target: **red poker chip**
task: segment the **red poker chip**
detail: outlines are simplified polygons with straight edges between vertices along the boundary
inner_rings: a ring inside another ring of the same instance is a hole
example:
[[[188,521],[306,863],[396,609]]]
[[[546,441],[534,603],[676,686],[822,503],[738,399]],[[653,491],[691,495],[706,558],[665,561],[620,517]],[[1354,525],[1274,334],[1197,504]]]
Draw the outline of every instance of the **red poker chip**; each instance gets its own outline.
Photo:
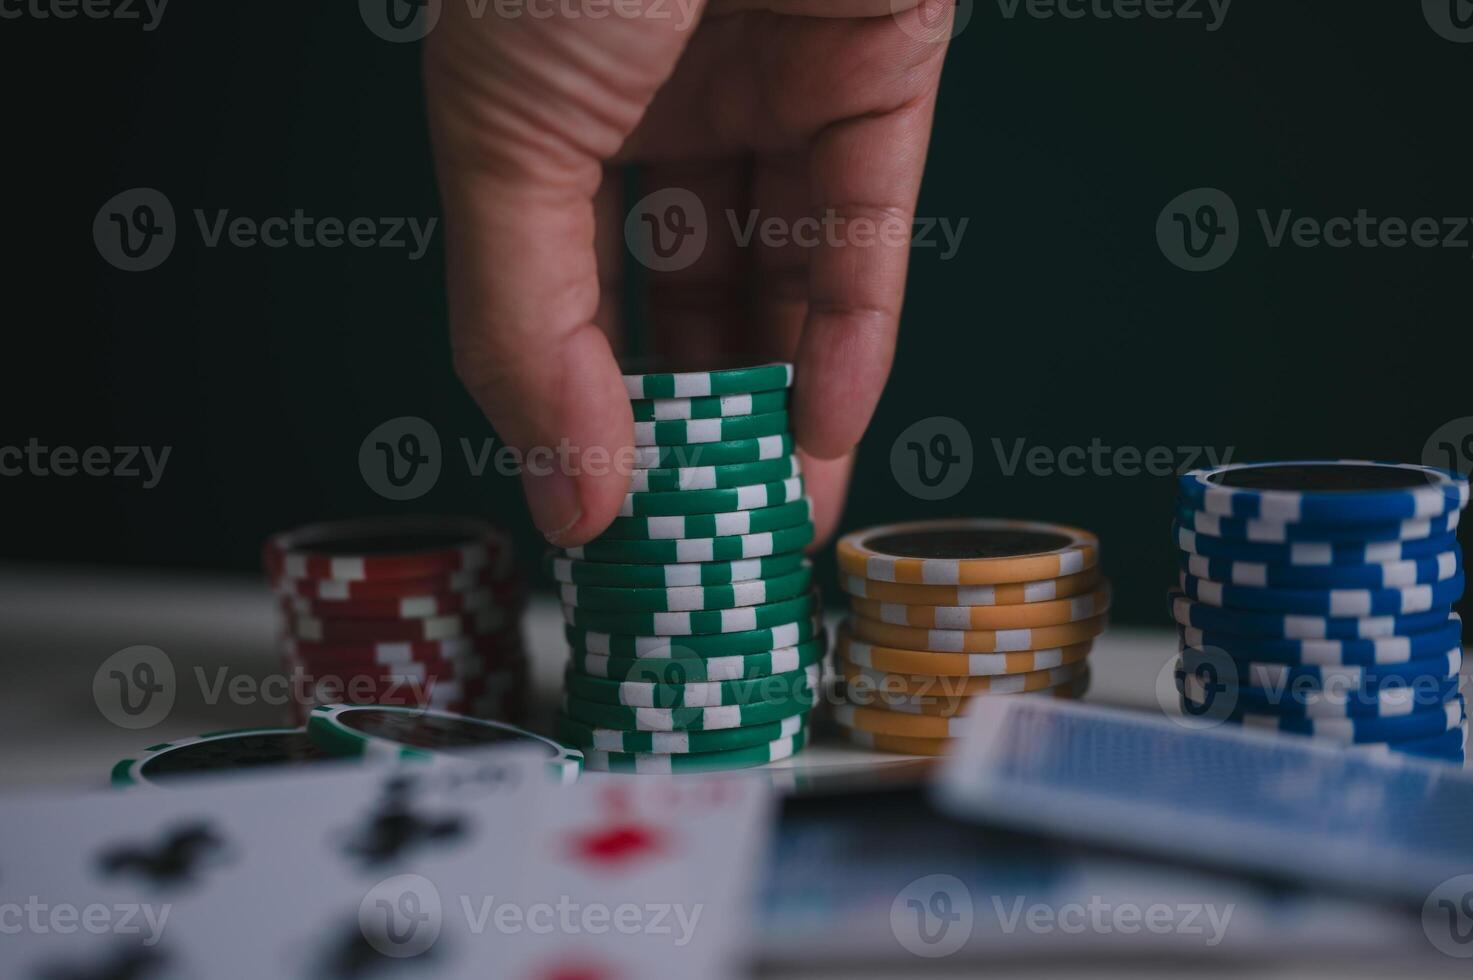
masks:
[[[270,537],[263,546],[263,563],[272,579],[312,579],[360,581],[422,579],[487,568],[500,579],[511,572],[512,548],[505,534],[482,521],[463,517],[383,517],[308,525]]]
[[[472,655],[462,658],[389,664],[363,662],[299,659],[283,654],[283,665],[289,673],[309,681],[318,678],[416,678],[426,680],[468,680],[527,672],[527,657],[519,651],[510,655]]]
[[[490,590],[499,603],[522,599],[521,584],[514,579],[494,574],[495,568],[485,567],[443,575],[419,578],[354,581],[332,579],[273,577],[269,585],[279,595],[324,602],[339,602],[363,600],[391,600],[414,596],[450,594]]]
[[[470,655],[507,655],[522,650],[521,631],[515,627],[503,630],[431,641],[343,643],[330,643],[306,641],[287,636],[281,638],[282,653],[290,658],[310,662],[347,662],[371,664],[393,664],[454,659]]]
[[[474,612],[449,614],[418,619],[379,620],[327,619],[286,612],[284,617],[286,632],[297,639],[323,643],[369,643],[431,641],[503,630],[517,622],[517,612],[496,607],[492,607]]]
[[[314,600],[301,597],[282,597],[279,604],[284,613],[314,618],[338,620],[384,620],[421,619],[464,612],[473,612],[494,607],[505,609],[520,609],[519,602],[499,601],[491,590],[482,590],[471,592],[418,595],[389,599],[359,599],[338,601]]]

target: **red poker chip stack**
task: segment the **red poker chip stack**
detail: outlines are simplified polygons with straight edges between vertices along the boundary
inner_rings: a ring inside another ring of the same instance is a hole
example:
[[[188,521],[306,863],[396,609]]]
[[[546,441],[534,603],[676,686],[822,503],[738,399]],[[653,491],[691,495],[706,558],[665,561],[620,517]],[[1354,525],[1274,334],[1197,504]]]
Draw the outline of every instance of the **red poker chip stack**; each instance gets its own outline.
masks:
[[[482,521],[450,517],[392,517],[314,524],[272,536],[263,547],[263,564],[280,609],[282,662],[290,683],[293,722],[300,725],[314,704],[339,703],[426,707],[519,724],[526,700],[527,664],[520,624],[524,595],[515,575],[511,545],[504,534]]]

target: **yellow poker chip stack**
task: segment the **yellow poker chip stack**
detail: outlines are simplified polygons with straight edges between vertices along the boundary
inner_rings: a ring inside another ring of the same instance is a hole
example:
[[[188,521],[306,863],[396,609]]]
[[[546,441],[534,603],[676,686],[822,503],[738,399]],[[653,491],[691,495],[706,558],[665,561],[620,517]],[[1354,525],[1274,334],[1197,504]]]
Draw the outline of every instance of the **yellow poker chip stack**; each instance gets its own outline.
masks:
[[[835,718],[849,740],[872,750],[925,755],[943,755],[965,723],[961,717],[974,697],[990,695],[1037,693],[1078,698],[1089,685],[1088,657],[1093,640],[1105,630],[1111,590],[1100,569],[1098,539],[1086,531],[1054,524],[996,519],[956,519],[881,526],[848,534],[836,545],[841,585],[850,598],[850,614],[838,630],[834,662],[842,682],[842,702],[835,708]]]

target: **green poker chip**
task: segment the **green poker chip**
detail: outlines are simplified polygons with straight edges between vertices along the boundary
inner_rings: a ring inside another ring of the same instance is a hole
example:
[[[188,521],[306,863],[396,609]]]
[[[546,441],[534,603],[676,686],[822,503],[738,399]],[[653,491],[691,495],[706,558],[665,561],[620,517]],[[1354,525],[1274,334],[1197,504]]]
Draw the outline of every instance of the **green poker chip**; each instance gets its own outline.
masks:
[[[634,446],[633,451],[633,466],[637,469],[689,468],[773,460],[792,455],[795,447],[793,436],[787,433],[752,438],[682,445]]]
[[[787,388],[753,393],[687,398],[636,400],[631,401],[635,422],[685,419],[702,419],[765,414],[788,409],[789,393]]]
[[[795,597],[809,591],[812,579],[812,566],[803,563],[797,571],[782,576],[714,586],[692,586],[668,588],[619,588],[563,584],[559,590],[563,603],[582,609],[630,612],[657,612],[724,609],[766,604]]]
[[[179,778],[227,772],[301,766],[332,759],[332,754],[319,747],[303,729],[260,728],[231,730],[203,734],[148,746],[139,757],[120,760],[111,770],[111,782],[118,786],[148,786],[171,785]]]
[[[825,645],[820,638],[800,645],[757,654],[701,658],[670,659],[653,657],[637,658],[617,658],[575,651],[570,652],[570,663],[573,669],[585,675],[619,681],[637,681],[668,685],[678,685],[696,682],[748,679],[791,672],[821,661],[825,652]]]
[[[635,731],[706,731],[745,727],[775,722],[811,711],[817,702],[817,697],[783,699],[740,705],[680,708],[643,708],[595,702],[567,695],[562,709],[567,716],[586,725]]]
[[[652,469],[634,469],[631,474],[630,493],[663,493],[735,488],[782,481],[801,475],[801,462],[795,454],[753,462],[678,468]]]
[[[680,637],[616,634],[587,630],[565,625],[565,637],[573,651],[614,657],[662,659],[702,659],[714,656],[730,656],[762,653],[798,645],[825,634],[820,617],[811,616],[770,628],[736,633],[723,633]]]
[[[804,482],[802,477],[793,477],[783,481],[730,488],[627,494],[620,512],[622,519],[678,515],[712,514],[770,508],[798,501],[804,497]]]
[[[579,547],[565,549],[564,556],[580,561],[663,565],[700,562],[727,562],[800,551],[813,541],[815,532],[814,525],[810,522],[767,532],[732,536],[646,540],[606,540],[601,538]]]
[[[544,751],[548,773],[561,784],[576,780],[583,759],[580,753],[545,737],[506,724],[438,710],[408,707],[336,704],[316,706],[308,716],[307,733],[320,750],[336,756],[368,757],[390,761],[411,761],[447,764],[474,760],[474,749],[512,744],[537,746]],[[471,758],[459,755],[471,751]]]
[[[627,393],[631,399],[697,398],[768,391],[789,388],[793,380],[793,365],[784,361],[765,364],[726,368],[706,371],[626,373],[623,378]]]
[[[694,539],[758,534],[794,526],[812,520],[812,506],[809,498],[803,497],[795,501],[749,510],[730,510],[720,513],[699,513],[641,517],[618,517],[613,520],[597,541]]]
[[[794,715],[776,722],[740,728],[692,732],[640,732],[592,727],[566,717],[559,717],[557,724],[557,737],[585,751],[679,755],[729,750],[759,745],[798,734],[806,729],[807,715]]]
[[[584,609],[570,606],[563,607],[565,621],[575,627],[612,633],[680,637],[696,635],[744,632],[776,626],[809,617],[818,609],[817,597],[810,592],[796,597],[762,605],[726,609],[677,612],[625,612]]]
[[[620,564],[578,561],[561,557],[553,551],[544,559],[544,568],[550,576],[560,583],[617,588],[639,588],[664,589],[684,587],[717,586],[782,576],[803,567],[806,558],[797,551],[767,557],[718,562],[667,564]]]
[[[616,753],[593,750],[587,754],[587,767],[593,771],[638,774],[667,774],[689,772],[703,772],[747,768],[785,759],[800,751],[806,743],[807,729],[794,735],[778,739],[766,744],[718,752],[682,754],[634,754]]]
[[[564,677],[565,690],[569,696],[606,704],[656,708],[710,707],[728,705],[748,705],[788,699],[812,698],[818,686],[821,671],[817,663],[798,670],[759,678],[669,685],[635,681],[617,681],[583,675],[569,670]]]
[[[789,418],[786,410],[759,415],[737,416],[723,418],[635,422],[634,442],[635,446],[684,446],[750,439],[781,434],[789,430]]]

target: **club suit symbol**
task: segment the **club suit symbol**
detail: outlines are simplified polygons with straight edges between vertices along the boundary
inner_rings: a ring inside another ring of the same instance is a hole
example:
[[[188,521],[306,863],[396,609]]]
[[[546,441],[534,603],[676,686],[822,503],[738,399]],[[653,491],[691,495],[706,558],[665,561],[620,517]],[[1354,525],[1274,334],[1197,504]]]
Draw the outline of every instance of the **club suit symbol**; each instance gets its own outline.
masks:
[[[1425,18],[1434,32],[1444,39],[1457,43],[1473,43],[1473,0],[1423,0],[1422,4]]]
[[[708,223],[704,206],[693,192],[685,188],[671,187],[654,192],[639,201],[630,211],[625,223],[625,242],[634,258],[653,271],[667,272],[683,270],[694,264],[704,252],[708,238]]]
[[[1164,256],[1179,268],[1194,272],[1209,271],[1220,267],[1230,259],[1237,248],[1239,236],[1239,224],[1236,206],[1227,194],[1215,188],[1204,187],[1187,191],[1172,199],[1160,213],[1156,225],[1157,242]]]
[[[430,491],[437,484],[442,465],[441,444],[435,428],[426,420],[413,416],[405,416],[386,421],[373,429],[360,444],[358,458],[360,473],[369,488],[386,499],[400,501],[417,499]]]
[[[139,876],[156,886],[176,886],[197,882],[206,867],[220,862],[225,852],[225,842],[206,821],[186,823],[167,830],[159,841],[148,844],[126,843],[113,846],[98,856],[98,867],[105,877]]]
[[[141,645],[126,648],[111,655],[95,670],[92,687],[94,702],[105,719],[121,728],[136,730],[152,727],[165,719],[172,709],[176,694],[176,679],[172,661],[162,650],[152,646]]]
[[[94,242],[102,258],[117,269],[130,272],[148,271],[161,265],[172,252],[176,241],[177,229],[172,204],[162,192],[151,188],[141,187],[121,192],[104,203],[95,216],[93,226]]]

